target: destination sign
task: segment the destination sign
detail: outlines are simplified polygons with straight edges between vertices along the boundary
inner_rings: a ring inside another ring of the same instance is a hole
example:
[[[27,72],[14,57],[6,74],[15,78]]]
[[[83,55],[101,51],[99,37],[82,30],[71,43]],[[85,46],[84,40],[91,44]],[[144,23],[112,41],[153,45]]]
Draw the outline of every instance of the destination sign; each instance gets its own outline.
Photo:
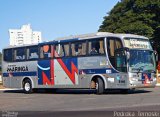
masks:
[[[149,41],[145,40],[131,39],[127,39],[125,40],[124,40],[126,47],[131,48],[138,48],[147,49],[151,49],[151,47]]]

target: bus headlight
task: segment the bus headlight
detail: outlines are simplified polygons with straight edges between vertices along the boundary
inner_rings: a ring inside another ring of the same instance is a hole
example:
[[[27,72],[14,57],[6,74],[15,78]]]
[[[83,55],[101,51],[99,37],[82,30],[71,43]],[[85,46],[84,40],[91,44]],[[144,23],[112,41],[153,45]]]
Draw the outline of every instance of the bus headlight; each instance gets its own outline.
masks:
[[[138,81],[138,79],[134,77],[131,77],[130,80],[133,81]]]
[[[153,81],[156,81],[158,79],[155,77],[154,76]]]

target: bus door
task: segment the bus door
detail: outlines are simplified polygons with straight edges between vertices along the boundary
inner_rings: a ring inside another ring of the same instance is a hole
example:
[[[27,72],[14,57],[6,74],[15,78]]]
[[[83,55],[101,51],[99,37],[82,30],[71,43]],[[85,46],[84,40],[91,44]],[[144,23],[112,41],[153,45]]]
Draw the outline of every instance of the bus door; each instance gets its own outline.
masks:
[[[129,58],[129,54],[125,48],[119,48],[121,49],[117,49],[115,52],[115,65],[116,63],[115,67],[118,71],[122,72],[127,73],[127,61]]]
[[[116,83],[119,88],[122,87],[120,88],[128,87],[128,83],[129,81],[127,73],[128,71],[128,67],[129,53],[127,48],[119,48],[121,49],[117,49],[115,52],[115,67],[117,71],[118,69],[119,73],[120,74],[116,75],[116,77],[117,83]]]

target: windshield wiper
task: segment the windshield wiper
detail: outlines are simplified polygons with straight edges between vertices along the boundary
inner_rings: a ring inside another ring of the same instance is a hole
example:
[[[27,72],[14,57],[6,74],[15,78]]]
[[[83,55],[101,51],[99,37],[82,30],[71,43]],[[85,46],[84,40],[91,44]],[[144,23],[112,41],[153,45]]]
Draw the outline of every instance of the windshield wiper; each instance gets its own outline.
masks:
[[[137,76],[140,72],[141,68],[139,68],[137,74]]]
[[[143,71],[144,66],[140,66],[142,67],[138,68],[138,70],[137,74],[139,74],[141,70]]]

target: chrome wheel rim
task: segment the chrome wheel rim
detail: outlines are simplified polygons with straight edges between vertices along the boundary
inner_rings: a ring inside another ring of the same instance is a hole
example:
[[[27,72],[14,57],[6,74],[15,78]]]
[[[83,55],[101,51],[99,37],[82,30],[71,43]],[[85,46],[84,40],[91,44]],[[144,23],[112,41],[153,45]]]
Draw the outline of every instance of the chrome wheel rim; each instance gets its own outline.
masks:
[[[24,87],[26,91],[29,91],[31,87],[30,88],[30,83],[27,82],[27,84],[26,82]]]

